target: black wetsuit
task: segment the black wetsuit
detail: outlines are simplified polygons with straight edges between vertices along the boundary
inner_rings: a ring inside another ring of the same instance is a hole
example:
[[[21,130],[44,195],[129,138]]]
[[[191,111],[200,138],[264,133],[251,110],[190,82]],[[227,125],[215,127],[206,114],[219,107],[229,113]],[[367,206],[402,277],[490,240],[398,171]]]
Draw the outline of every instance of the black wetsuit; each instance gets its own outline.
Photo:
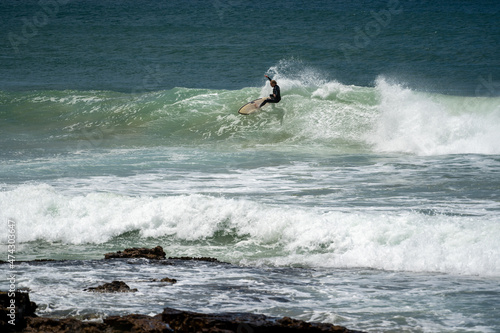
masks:
[[[273,94],[271,94],[269,98],[264,101],[260,106],[261,107],[262,107],[267,103],[276,103],[280,102],[281,98],[280,91],[280,87],[276,84],[273,89]],[[271,81],[271,80],[268,76],[269,81]]]

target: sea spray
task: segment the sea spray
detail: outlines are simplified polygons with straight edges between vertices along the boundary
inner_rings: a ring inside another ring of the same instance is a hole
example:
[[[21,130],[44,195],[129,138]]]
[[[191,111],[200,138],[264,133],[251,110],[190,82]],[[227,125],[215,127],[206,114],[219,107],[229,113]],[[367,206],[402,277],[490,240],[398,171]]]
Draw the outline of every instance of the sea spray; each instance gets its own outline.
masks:
[[[480,154],[500,154],[500,146],[496,143],[500,142],[500,98],[496,97],[489,98],[483,97],[460,97],[416,92],[397,84],[391,84],[382,78],[378,78],[376,89],[380,97],[380,102],[377,107],[379,111],[379,117],[373,125],[373,130],[366,136],[366,140],[372,143],[375,151],[386,152],[401,152],[422,155],[463,154],[473,153]]]

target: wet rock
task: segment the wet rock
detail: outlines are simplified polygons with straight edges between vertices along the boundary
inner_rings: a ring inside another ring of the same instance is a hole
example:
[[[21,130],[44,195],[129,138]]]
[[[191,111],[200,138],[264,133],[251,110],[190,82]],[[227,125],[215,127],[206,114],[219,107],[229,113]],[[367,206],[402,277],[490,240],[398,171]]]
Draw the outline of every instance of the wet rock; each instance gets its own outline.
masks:
[[[336,326],[331,324],[323,323],[312,323],[294,319],[287,317],[283,317],[282,319],[278,319],[275,323],[279,324],[280,328],[285,329],[291,331],[295,330],[299,332],[358,332],[360,331],[353,331],[341,326]]]
[[[154,259],[158,260],[166,258],[166,255],[161,246],[157,246],[151,249],[143,248],[128,248],[123,251],[119,251],[105,254],[105,259],[120,258],[141,258]]]
[[[27,327],[21,332],[30,333],[44,332],[49,333],[65,333],[74,332],[97,333],[106,332],[107,327],[105,324],[92,322],[83,322],[79,320],[71,318],[58,319],[46,318],[39,318],[29,318],[27,322]]]
[[[177,283],[177,280],[176,279],[172,279],[167,277],[164,278],[159,280],[160,279],[151,279],[146,281],[149,282],[165,282],[173,284]]]
[[[170,330],[168,325],[162,321],[161,314],[152,317],[145,315],[130,314],[132,315],[122,316],[124,317],[116,316],[111,316],[103,320],[108,327],[112,329],[112,332],[136,332],[140,333],[144,332],[153,333],[174,332]]]
[[[145,315],[132,314],[123,317],[117,316],[111,316],[103,320],[103,323],[87,322],[71,318],[60,319],[42,318],[37,318],[29,319],[27,326],[22,332],[31,333],[39,332],[56,333],[72,333],[76,332],[93,333],[111,332],[115,333],[122,332],[149,333],[157,333],[172,332],[166,323],[162,322],[161,318],[161,314],[152,317]]]
[[[19,260],[15,262],[18,263],[38,263],[51,262],[55,262],[59,260],[51,259],[35,259],[33,260]],[[0,259],[0,264],[8,264],[9,262],[1,260]]]
[[[29,294],[15,290],[16,291],[0,291],[0,332],[8,332],[21,331],[26,325],[27,318],[32,317],[36,317],[35,312],[37,305],[33,302],[30,301]]]
[[[15,297],[16,305],[19,309],[16,313],[16,326],[8,324],[9,305],[11,297],[5,292],[0,292],[0,332],[22,332],[33,333],[38,332],[57,333],[82,332],[89,333],[112,332],[161,333],[171,332],[184,333],[204,332],[209,333],[234,333],[238,332],[259,333],[280,333],[319,332],[356,333],[362,332],[347,329],[345,327],[322,323],[312,323],[285,317],[280,319],[248,313],[233,313],[205,314],[166,308],[162,313],[152,317],[146,315],[132,314],[124,316],[111,316],[104,319],[102,323],[83,321],[72,318],[55,319],[37,317],[34,313],[37,305],[29,300],[29,294],[17,292]],[[121,288],[130,289],[122,281],[113,281],[114,282],[92,289],[96,289],[110,285],[120,286],[112,289],[118,292]]]
[[[344,327],[320,323],[310,323],[285,317],[281,319],[272,318],[261,315],[242,313],[204,314],[167,308],[162,313],[152,317],[145,315],[134,314],[123,316],[111,316],[104,319],[102,323],[81,321],[73,318],[58,319],[42,318],[28,318],[26,327],[22,332],[48,332],[52,333],[73,332],[84,332],[88,333],[109,332],[163,333],[167,332],[188,333],[202,332],[211,333],[234,333],[238,332],[259,333],[288,333],[311,332],[362,333],[358,331],[350,330]]]
[[[136,288],[132,289],[126,284],[122,281],[113,281],[110,283],[106,283],[97,287],[93,287],[85,289],[84,290],[84,291],[95,292],[107,293],[120,292],[136,292],[137,290]]]
[[[178,310],[169,308],[165,308],[162,314],[162,320],[166,323],[168,323],[170,328],[179,333],[204,332],[250,332],[255,333],[316,332],[360,333],[360,331],[349,330],[345,327],[322,323],[310,323],[285,317],[281,319],[271,318],[264,315],[259,315],[243,313],[204,314]]]
[[[201,261],[217,263],[224,263],[215,258],[207,257],[193,257],[185,256],[183,257],[170,257],[167,259],[171,260],[175,260],[194,261]]]

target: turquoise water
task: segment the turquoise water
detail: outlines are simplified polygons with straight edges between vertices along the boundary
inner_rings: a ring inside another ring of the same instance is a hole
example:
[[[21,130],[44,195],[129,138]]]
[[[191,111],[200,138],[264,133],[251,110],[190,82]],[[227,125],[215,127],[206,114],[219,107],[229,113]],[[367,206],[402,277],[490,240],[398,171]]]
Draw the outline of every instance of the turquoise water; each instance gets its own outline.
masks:
[[[500,162],[499,6],[496,2],[324,2],[248,3],[240,1],[124,2],[61,1],[0,3],[2,31],[0,93],[0,218],[7,225],[0,239],[2,252],[7,253],[9,223],[15,223],[17,260],[71,259],[60,263],[17,263],[19,287],[29,288],[40,315],[85,317],[132,313],[158,313],[167,306],[205,312],[246,311],[334,323],[361,330],[391,332],[497,332],[500,326],[496,313],[500,272],[499,226]],[[161,267],[145,261],[102,263],[103,253],[130,247],[162,246],[169,256],[212,256],[231,265],[182,263]],[[250,116],[237,115],[242,104],[271,92],[265,73],[279,81],[283,100]],[[123,280],[141,292],[133,296],[117,295],[111,300],[87,295],[82,289],[116,279]],[[180,281],[168,290],[143,281],[167,275]]]

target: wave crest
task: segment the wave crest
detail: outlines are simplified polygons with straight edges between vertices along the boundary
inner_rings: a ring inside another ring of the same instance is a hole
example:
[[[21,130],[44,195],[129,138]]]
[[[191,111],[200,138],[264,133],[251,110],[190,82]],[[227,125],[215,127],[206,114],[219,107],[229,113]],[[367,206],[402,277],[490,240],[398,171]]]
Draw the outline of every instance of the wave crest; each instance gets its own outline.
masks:
[[[251,147],[288,148],[334,152],[399,152],[424,155],[472,153],[485,154],[500,154],[500,97],[463,97],[417,92],[389,82],[383,78],[377,79],[375,87],[351,86],[322,78],[318,73],[304,69],[291,75],[274,67],[273,72],[281,87],[283,98],[279,104],[270,105],[250,116],[239,116],[237,111],[241,105],[258,97],[267,95],[271,89],[268,83],[261,87],[250,87],[235,91],[181,88],[137,94],[129,94],[101,91],[53,91],[22,93],[2,93],[3,106],[0,141],[8,144],[15,141],[17,145],[39,142],[45,146],[62,142],[72,149],[76,147],[85,149],[108,146],[141,146],[216,145],[222,148],[234,149]]]
[[[480,224],[473,217],[454,215],[430,215],[423,212],[405,212],[393,213],[381,211],[323,211],[284,205],[276,206],[244,200],[237,200],[196,194],[192,195],[149,197],[136,197],[96,192],[85,195],[69,195],[59,192],[49,185],[21,185],[12,190],[0,192],[0,219],[15,219],[19,245],[40,241],[68,244],[111,244],[117,239],[126,237],[152,239],[179,254],[186,250],[182,244],[188,244],[188,251],[197,251],[194,255],[217,255],[220,259],[234,262],[283,266],[294,265],[318,267],[366,267],[388,270],[439,272],[457,274],[500,275],[500,266],[497,243],[498,235],[497,220],[493,217],[485,217]],[[5,247],[8,237],[3,233],[0,242]]]

